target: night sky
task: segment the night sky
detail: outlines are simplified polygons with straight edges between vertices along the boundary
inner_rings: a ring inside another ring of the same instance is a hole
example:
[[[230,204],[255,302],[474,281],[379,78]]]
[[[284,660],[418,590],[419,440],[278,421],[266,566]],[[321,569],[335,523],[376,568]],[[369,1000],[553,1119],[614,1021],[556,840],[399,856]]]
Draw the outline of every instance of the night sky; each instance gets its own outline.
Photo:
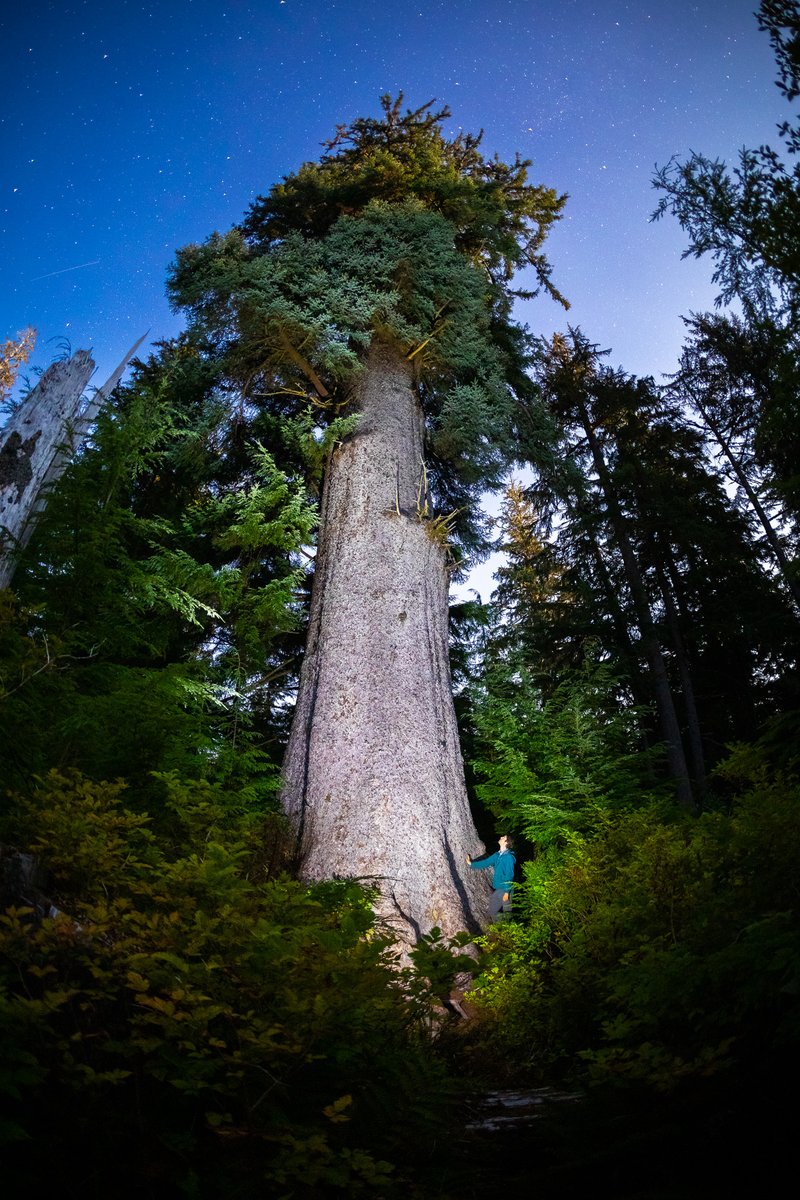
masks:
[[[686,240],[674,219],[647,221],[658,198],[650,183],[655,165],[693,150],[731,160],[740,146],[778,141],[774,126],[785,115],[769,41],[754,21],[755,0],[397,0],[167,0],[150,4],[137,0],[17,0],[0,19],[2,184],[0,203],[0,340],[31,324],[40,332],[35,364],[45,366],[64,346],[93,348],[102,380],[145,329],[152,339],[173,335],[181,325],[164,300],[164,274],[177,248],[238,222],[252,198],[305,160],[316,158],[337,123],[379,110],[378,95],[403,90],[411,107],[435,97],[453,110],[452,128],[485,129],[484,150],[509,158],[518,150],[533,161],[531,180],[570,193],[565,217],[547,243],[556,284],[573,304],[569,314],[543,296],[519,312],[535,331],[549,334],[571,322],[612,353],[610,361],[640,375],[673,371],[681,339],[680,314],[712,306],[711,264],[679,259]]]

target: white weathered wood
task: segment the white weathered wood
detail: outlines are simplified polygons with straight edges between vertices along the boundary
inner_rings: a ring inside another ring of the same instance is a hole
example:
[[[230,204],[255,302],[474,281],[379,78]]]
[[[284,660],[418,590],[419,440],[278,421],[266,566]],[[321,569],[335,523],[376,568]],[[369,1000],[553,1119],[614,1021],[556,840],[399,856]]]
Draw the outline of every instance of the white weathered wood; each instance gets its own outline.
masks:
[[[128,352],[106,383],[86,402],[83,395],[95,367],[89,351],[79,349],[70,359],[51,364],[27,398],[16,410],[0,433],[0,587],[7,587],[12,579],[20,551],[27,545],[52,488],[88,432],[101,407],[116,387],[126,366],[144,339],[144,334]]]
[[[82,442],[87,435],[99,412],[120,382],[125,369],[147,336],[148,331],[140,337],[128,351],[110,377],[102,387],[98,389],[78,415],[75,425],[75,435],[73,442],[74,449]]]
[[[309,632],[292,729],[284,766],[284,803],[301,833],[304,873],[313,880],[342,876],[372,876],[382,889],[377,911],[394,923],[402,941],[409,944],[436,925],[448,934],[478,927],[486,918],[488,885],[483,873],[468,869],[466,855],[480,853],[480,843],[470,815],[452,696],[448,654],[448,578],[444,549],[420,517],[418,507],[424,419],[412,384],[412,367],[390,347],[377,343],[372,347],[360,391],[360,423],[356,432],[334,451],[326,475]]]

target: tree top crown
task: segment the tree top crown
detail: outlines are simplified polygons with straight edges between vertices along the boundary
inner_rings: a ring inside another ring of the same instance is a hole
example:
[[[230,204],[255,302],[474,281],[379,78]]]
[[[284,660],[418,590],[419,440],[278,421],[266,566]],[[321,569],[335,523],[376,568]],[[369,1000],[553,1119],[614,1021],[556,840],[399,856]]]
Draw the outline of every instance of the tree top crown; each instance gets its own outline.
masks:
[[[532,265],[542,286],[557,299],[564,302],[549,280],[550,266],[540,251],[548,229],[560,217],[566,198],[552,189],[527,183],[529,162],[518,155],[510,165],[495,157],[487,159],[479,152],[483,134],[460,133],[448,140],[441,126],[452,115],[447,107],[434,109],[434,101],[403,111],[403,93],[381,96],[382,118],[362,117],[338,126],[334,137],[323,144],[325,152],[318,162],[307,162],[253,203],[241,227],[252,246],[261,252],[295,232],[309,238],[323,237],[342,215],[358,215],[375,199],[394,204],[415,201],[445,217],[453,225],[456,248],[491,273],[495,282],[510,279],[516,268]]]

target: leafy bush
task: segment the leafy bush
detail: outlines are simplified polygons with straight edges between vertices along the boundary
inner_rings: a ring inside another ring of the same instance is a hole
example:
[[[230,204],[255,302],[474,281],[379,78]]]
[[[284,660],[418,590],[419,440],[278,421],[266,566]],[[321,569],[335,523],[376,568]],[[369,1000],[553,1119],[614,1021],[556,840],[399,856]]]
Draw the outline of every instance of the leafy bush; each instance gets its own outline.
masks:
[[[409,1162],[409,1141],[424,1155],[449,1088],[421,1020],[425,1006],[408,1002],[389,939],[374,923],[369,894],[354,882],[333,882],[309,888],[266,866],[262,840],[280,832],[248,812],[228,809],[218,788],[163,777],[164,813],[159,819],[126,809],[124,786],[53,773],[17,805],[5,831],[38,856],[54,908],[43,919],[32,904],[12,906],[0,919],[0,1036],[6,1064],[0,1082],[8,1182],[29,1191],[55,1174],[65,1195],[167,1194],[261,1196],[270,1185],[293,1195],[391,1193],[396,1172],[389,1160]]]
[[[594,836],[573,835],[556,865],[528,865],[520,923],[491,932],[477,995],[486,1011],[490,1035],[507,1052],[524,1046],[527,1067],[568,1067],[578,1054],[586,1077],[595,1082],[641,1083],[668,1092],[685,1080],[703,1078],[722,1070],[748,1069],[756,1061],[774,1061],[799,1043],[800,947],[797,863],[800,852],[800,789],[795,780],[773,773],[753,747],[741,747],[730,756],[720,774],[738,782],[740,793],[731,812],[707,812],[695,821],[654,805],[609,819]]]
[[[574,831],[591,831],[611,808],[625,808],[648,797],[643,786],[645,779],[651,785],[652,754],[639,746],[636,709],[620,707],[615,691],[618,683],[608,668],[586,659],[581,670],[567,675],[547,698],[534,676],[514,652],[489,665],[479,684],[473,688],[471,718],[478,737],[471,766],[476,778],[475,790],[480,801],[509,827],[523,834],[542,851],[563,845]]]

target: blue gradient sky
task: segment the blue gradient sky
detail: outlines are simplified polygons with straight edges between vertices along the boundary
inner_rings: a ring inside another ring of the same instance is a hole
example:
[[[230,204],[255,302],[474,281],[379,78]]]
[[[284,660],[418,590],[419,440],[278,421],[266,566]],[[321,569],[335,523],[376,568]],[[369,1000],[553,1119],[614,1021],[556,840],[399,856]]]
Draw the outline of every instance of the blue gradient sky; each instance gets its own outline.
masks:
[[[729,159],[741,145],[773,140],[782,111],[768,39],[755,25],[753,0],[564,0],[559,4],[535,0],[242,0],[164,0],[156,5],[134,0],[28,0],[0,19],[1,54],[0,339],[31,323],[40,331],[39,365],[49,362],[61,337],[94,349],[101,372],[108,372],[127,347],[149,327],[152,338],[168,336],[180,327],[164,300],[164,273],[177,247],[237,222],[253,196],[318,151],[337,123],[376,109],[379,93],[403,89],[413,105],[435,96],[453,109],[453,127],[484,128],[486,150],[510,157],[517,149],[533,160],[532,178],[571,194],[564,219],[548,244],[556,282],[573,303],[569,317],[630,372],[659,374],[673,368],[682,333],[679,314],[711,305],[708,266],[679,260],[684,240],[675,222],[647,223],[656,198],[650,184],[653,166],[692,148]],[[520,314],[539,332],[563,328],[566,317],[556,305],[542,297]]]

